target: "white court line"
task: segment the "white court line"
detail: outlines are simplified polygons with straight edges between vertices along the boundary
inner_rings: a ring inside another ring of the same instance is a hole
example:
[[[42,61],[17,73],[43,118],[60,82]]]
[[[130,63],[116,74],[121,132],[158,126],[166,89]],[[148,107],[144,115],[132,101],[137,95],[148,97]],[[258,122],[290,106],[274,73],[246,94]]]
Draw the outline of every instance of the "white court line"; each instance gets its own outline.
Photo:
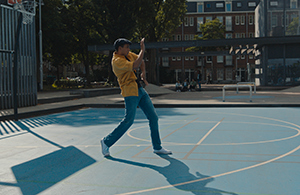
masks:
[[[190,155],[208,136],[218,125],[219,127],[219,125],[224,119],[224,118],[222,119],[212,128],[208,131],[196,145],[185,155],[183,159],[187,159]]]

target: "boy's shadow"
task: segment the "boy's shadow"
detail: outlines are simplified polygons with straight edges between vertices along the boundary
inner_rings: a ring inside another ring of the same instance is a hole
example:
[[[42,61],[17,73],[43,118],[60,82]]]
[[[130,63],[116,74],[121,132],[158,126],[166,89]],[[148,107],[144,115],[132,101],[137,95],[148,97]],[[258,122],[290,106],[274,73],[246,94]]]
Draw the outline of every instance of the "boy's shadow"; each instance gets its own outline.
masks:
[[[108,157],[107,159],[132,165],[142,167],[146,167],[154,170],[163,175],[170,184],[178,189],[191,192],[196,195],[217,195],[228,194],[237,195],[236,193],[223,191],[218,189],[206,187],[208,183],[213,181],[215,179],[212,177],[203,175],[198,172],[196,172],[197,177],[189,172],[189,167],[181,161],[178,160],[167,155],[158,155],[162,158],[170,162],[169,166],[161,167],[149,164],[141,163],[128,160],[111,157]]]

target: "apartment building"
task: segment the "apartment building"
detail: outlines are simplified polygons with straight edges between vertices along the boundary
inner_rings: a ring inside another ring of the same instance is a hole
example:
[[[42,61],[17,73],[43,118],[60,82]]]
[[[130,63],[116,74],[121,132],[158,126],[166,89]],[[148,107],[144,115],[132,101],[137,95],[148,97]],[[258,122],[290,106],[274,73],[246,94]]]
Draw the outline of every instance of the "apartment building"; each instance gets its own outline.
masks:
[[[263,85],[296,85],[300,84],[300,50],[299,43],[290,43],[288,44],[281,44],[265,45],[259,48],[256,58],[256,76],[257,74],[256,83]],[[262,0],[256,9],[256,32],[255,37],[293,37],[294,40],[300,36],[300,0]]]
[[[200,25],[217,18],[225,27],[225,38],[229,39],[255,37],[255,10],[260,1],[258,0],[225,0],[221,1],[211,0],[187,0],[187,12],[183,22],[174,33],[171,39],[165,39],[162,41],[170,41],[193,40],[195,36],[202,36],[200,29]],[[161,60],[162,69],[170,74],[170,78],[163,77],[165,79],[161,82],[173,82],[177,80],[191,79],[196,77],[195,72],[201,71],[202,78],[202,82],[207,82],[208,74],[213,83],[232,83],[242,81],[253,81],[255,77],[255,61],[253,53],[247,53],[237,52],[232,55],[217,54],[209,56],[186,56],[182,57],[178,56],[170,57],[163,57]],[[166,48],[160,52],[181,52],[186,50],[188,48]]]

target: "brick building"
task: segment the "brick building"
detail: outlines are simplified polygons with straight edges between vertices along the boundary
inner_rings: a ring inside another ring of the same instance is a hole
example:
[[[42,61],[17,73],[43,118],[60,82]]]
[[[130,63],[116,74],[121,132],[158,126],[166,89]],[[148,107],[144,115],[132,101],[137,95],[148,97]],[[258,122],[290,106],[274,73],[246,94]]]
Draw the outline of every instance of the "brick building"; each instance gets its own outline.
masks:
[[[258,0],[225,0],[221,1],[209,0],[187,0],[187,11],[182,24],[174,33],[171,39],[164,39],[161,41],[170,41],[193,40],[195,36],[201,36],[200,25],[210,20],[219,19],[225,27],[225,38],[230,39],[255,37],[255,9],[260,1]],[[213,83],[232,83],[242,81],[254,81],[255,77],[255,61],[253,53],[242,52],[242,48],[238,49],[234,48],[234,52],[229,55],[224,55],[225,52],[208,56],[192,56],[162,57],[161,60],[162,70],[163,74],[167,72],[170,78],[163,77],[165,78],[160,82],[173,82],[187,78],[190,80],[196,77],[196,71],[200,71],[202,75],[202,82],[206,82],[207,78],[207,75],[209,75]],[[161,52],[183,52],[187,48],[166,48],[161,50]],[[185,74],[181,74],[184,70]],[[228,48],[228,54],[230,49]]]

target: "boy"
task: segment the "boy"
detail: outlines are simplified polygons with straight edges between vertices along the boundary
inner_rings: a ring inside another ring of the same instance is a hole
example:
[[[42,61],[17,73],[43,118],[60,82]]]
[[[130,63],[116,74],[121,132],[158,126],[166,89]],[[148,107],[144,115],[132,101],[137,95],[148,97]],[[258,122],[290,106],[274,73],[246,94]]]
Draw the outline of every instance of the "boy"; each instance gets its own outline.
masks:
[[[138,55],[134,53],[130,52],[130,47],[131,43],[128,39],[120,38],[114,42],[115,51],[113,55],[112,61],[112,65],[113,71],[116,76],[118,80],[119,85],[121,89],[121,93],[124,98],[125,102],[125,114],[124,118],[116,128],[108,135],[101,140],[102,153],[105,157],[110,156],[109,149],[130,127],[133,124],[136,112],[137,106],[141,108],[149,121],[149,124],[151,133],[151,137],[154,153],[161,154],[172,154],[172,152],[161,147],[161,142],[159,134],[158,121],[158,117],[156,113],[155,109],[149,96],[145,90],[141,86],[136,74],[136,70],[140,68],[141,72],[141,78],[147,86],[145,67],[145,64],[143,60],[143,56],[145,51],[144,37],[140,43],[141,49]]]

